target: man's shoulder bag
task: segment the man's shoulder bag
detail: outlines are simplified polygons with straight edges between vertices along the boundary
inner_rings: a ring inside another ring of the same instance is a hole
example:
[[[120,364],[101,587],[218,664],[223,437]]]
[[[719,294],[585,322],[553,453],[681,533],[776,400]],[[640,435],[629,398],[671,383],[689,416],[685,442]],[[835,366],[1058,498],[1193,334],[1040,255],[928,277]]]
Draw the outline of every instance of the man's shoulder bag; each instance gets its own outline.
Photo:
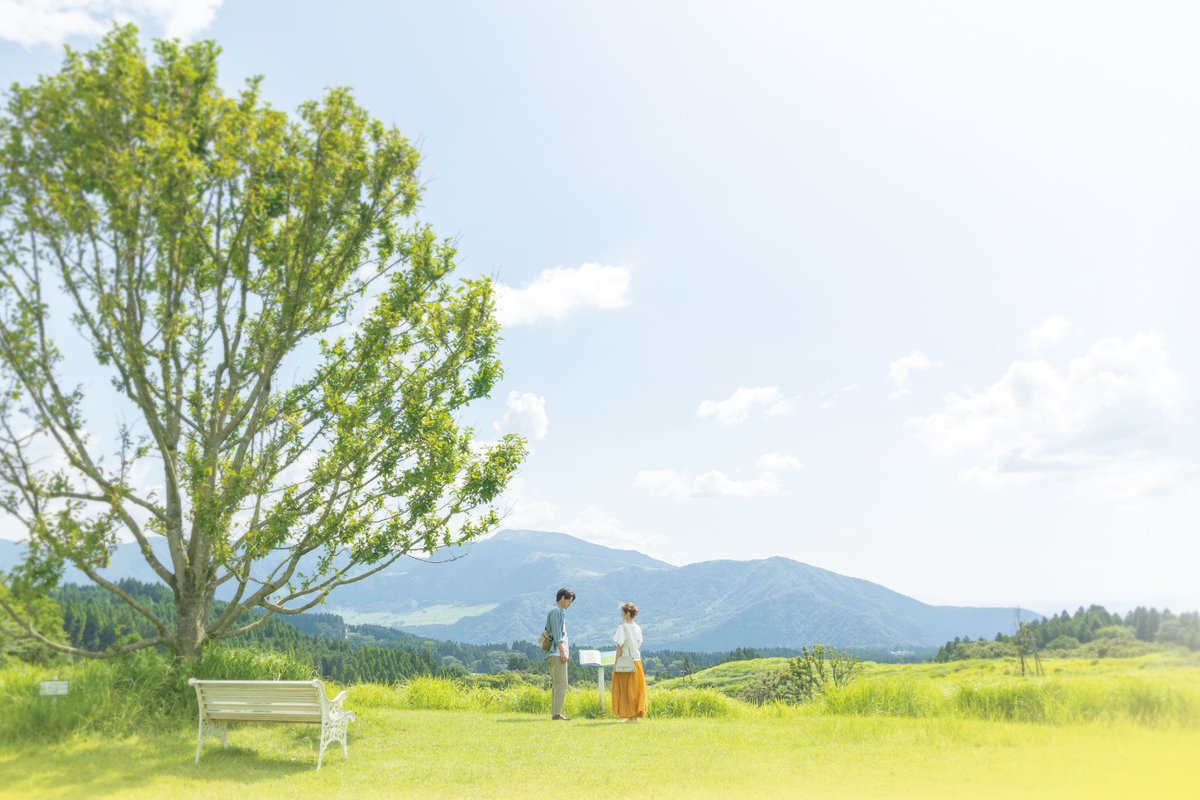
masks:
[[[539,637],[538,644],[542,651],[549,652],[553,643],[553,639],[548,630],[543,629]]]

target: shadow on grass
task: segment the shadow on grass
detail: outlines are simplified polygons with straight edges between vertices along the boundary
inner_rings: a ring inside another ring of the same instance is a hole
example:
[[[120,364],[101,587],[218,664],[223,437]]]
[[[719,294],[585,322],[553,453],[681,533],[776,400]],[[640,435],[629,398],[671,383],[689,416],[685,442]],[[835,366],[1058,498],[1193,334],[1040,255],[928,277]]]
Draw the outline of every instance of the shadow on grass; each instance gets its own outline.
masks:
[[[265,741],[262,731],[253,731],[241,726],[230,731],[231,745],[224,749],[216,738],[206,739],[199,763],[195,763],[195,734],[155,735],[143,739],[137,736],[108,741],[88,740],[56,746],[32,745],[7,746],[0,753],[0,786],[33,790],[51,787],[61,796],[82,797],[109,795],[167,781],[180,788],[193,781],[205,784],[243,785],[317,771],[317,736],[303,732],[282,736],[275,734]],[[335,744],[326,750],[322,773],[344,761],[340,745]],[[23,779],[36,775],[36,784],[22,786]]]

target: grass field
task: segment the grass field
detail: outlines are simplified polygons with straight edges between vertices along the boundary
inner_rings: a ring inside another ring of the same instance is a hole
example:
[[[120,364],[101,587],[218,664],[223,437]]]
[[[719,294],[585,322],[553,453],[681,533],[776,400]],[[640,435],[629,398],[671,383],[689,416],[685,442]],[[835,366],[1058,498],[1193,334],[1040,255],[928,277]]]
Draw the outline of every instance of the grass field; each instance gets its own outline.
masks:
[[[859,683],[859,694],[799,708],[746,706],[710,689],[652,689],[652,720],[625,726],[601,716],[594,689],[573,691],[567,708],[576,718],[563,724],[545,719],[545,693],[531,688],[486,691],[426,678],[401,687],[349,686],[349,705],[360,717],[351,727],[350,759],[331,749],[321,773],[315,773],[316,727],[244,726],[231,729],[229,750],[209,739],[200,765],[193,765],[194,725],[180,721],[147,733],[109,736],[94,732],[38,744],[9,727],[0,743],[0,797],[54,797],[306,797],[328,792],[353,797],[509,797],[542,793],[606,795],[634,793],[644,797],[903,797],[1188,798],[1200,796],[1200,711],[1200,668],[1189,658],[1160,654],[1154,658],[1048,663],[1046,678],[1023,681],[1008,674],[999,662],[873,666]],[[1007,697],[1018,705],[1053,700],[1051,715],[1026,717],[986,707]],[[770,664],[740,662],[697,675],[691,683],[719,681],[731,686],[731,672],[749,674]],[[895,698],[898,686],[909,686],[909,696],[942,698],[912,714]],[[25,693],[24,675],[0,688],[0,699]],[[957,700],[965,687],[987,702],[977,707]],[[1097,703],[1109,711],[1068,711]]]
[[[729,719],[666,719],[631,726],[600,719],[553,723],[540,716],[452,711],[407,711],[359,706],[360,721],[354,724],[348,762],[332,750],[321,773],[315,773],[315,729],[292,726],[244,726],[231,731],[229,751],[211,739],[199,766],[192,763],[193,737],[190,731],[110,741],[92,737],[47,747],[6,747],[0,754],[0,792],[6,797],[36,798],[119,797],[306,797],[332,792],[349,797],[507,797],[540,795],[559,787],[562,794],[626,795],[632,780],[640,797],[961,797],[1130,798],[1194,797],[1199,789],[1194,757],[1200,750],[1200,731],[1156,730],[1134,725],[1049,726],[942,719],[850,718],[800,715]]]

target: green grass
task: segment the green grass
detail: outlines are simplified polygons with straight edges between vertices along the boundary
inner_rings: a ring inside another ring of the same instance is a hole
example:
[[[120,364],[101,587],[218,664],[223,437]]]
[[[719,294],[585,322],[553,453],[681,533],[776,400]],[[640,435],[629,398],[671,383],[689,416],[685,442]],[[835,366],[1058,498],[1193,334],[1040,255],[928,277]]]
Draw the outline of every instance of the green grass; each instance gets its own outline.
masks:
[[[1015,662],[998,660],[952,662],[945,664],[866,664],[863,676],[847,687],[831,690],[809,710],[813,713],[865,716],[950,717],[1060,724],[1100,721],[1158,725],[1200,726],[1200,659],[1196,654],[1156,653],[1130,659],[1045,659],[1043,676],[1021,676]],[[726,663],[698,673],[687,680],[677,679],[656,684],[656,691],[681,689],[718,691],[733,698],[756,674],[783,667],[787,659],[761,659],[752,661]]]
[[[200,764],[192,764],[193,733],[189,730],[108,740],[89,735],[49,747],[9,744],[0,749],[0,796],[28,798],[124,797],[314,797],[328,794],[345,797],[504,798],[548,793],[661,798],[754,797],[1043,798],[1190,797],[1200,788],[1192,762],[1200,747],[1200,731],[1160,730],[1133,725],[1037,726],[1019,723],[948,719],[917,719],[816,716],[781,710],[721,719],[663,719],[628,726],[602,719],[554,723],[539,715],[461,711],[416,711],[369,704],[352,689],[351,702],[360,718],[352,727],[348,762],[334,748],[320,773],[315,772],[316,728],[299,726],[241,726],[231,730],[229,751],[210,739]]]
[[[1200,748],[1200,663],[1195,656],[1158,654],[1132,659],[1046,661],[1047,676],[1023,679],[999,661],[868,666],[862,679],[807,706],[749,706],[730,698],[740,682],[782,663],[778,660],[726,664],[698,674],[685,688],[650,687],[650,719],[634,726],[617,724],[601,710],[594,685],[575,687],[567,697],[568,724],[548,721],[548,690],[519,684],[491,685],[422,677],[397,686],[351,685],[347,707],[358,712],[346,764],[335,746],[320,774],[315,774],[316,726],[242,726],[231,729],[229,751],[209,739],[202,762],[193,766],[195,712],[181,699],[165,704],[174,676],[151,660],[72,666],[72,695],[56,701],[36,697],[36,680],[49,676],[27,666],[0,669],[0,797],[225,797],[252,792],[258,796],[507,797],[547,792],[547,762],[561,764],[561,794],[629,793],[625,775],[638,775],[636,794],[648,797],[1200,797],[1200,773],[1192,765]],[[267,654],[215,653],[206,668],[211,677],[290,677],[295,665]]]

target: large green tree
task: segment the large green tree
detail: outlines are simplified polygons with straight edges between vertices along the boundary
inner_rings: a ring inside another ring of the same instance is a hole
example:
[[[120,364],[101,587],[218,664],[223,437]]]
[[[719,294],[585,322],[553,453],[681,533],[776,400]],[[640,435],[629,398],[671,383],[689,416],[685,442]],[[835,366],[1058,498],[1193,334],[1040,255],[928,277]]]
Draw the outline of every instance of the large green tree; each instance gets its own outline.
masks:
[[[10,91],[0,130],[0,505],[28,529],[28,558],[5,578],[0,606],[29,636],[65,652],[80,653],[40,631],[25,612],[38,588],[56,581],[71,563],[147,619],[158,634],[101,655],[162,644],[180,658],[195,658],[206,642],[238,635],[276,613],[295,614],[320,603],[338,586],[367,577],[403,556],[473,539],[498,524],[494,504],[526,453],[519,436],[481,447],[461,420],[463,406],[488,394],[501,375],[493,287],[487,279],[454,281],[454,247],[411,219],[420,195],[419,154],[398,131],[374,119],[340,88],[288,115],[264,103],[257,78],[236,95],[221,90],[216,44],[158,41],[147,55],[133,27],[122,27],[87,52],[68,51],[61,71]],[[120,538],[131,538],[174,598],[174,619],[159,615],[100,574]],[[118,434],[101,453],[88,433],[78,357],[111,373]]]

